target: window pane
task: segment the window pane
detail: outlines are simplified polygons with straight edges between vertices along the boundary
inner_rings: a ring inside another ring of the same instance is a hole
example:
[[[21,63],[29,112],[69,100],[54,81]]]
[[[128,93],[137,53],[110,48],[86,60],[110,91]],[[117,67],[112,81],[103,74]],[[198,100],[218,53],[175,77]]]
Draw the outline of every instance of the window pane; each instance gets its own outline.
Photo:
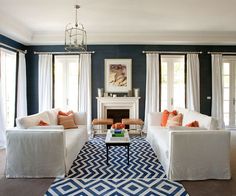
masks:
[[[224,120],[225,126],[229,126],[229,115],[230,114],[226,113],[224,115]]]
[[[228,76],[223,76],[223,86],[225,87],[229,87],[230,83],[230,77]]]
[[[1,60],[0,64],[1,66],[0,68],[1,72],[2,90],[3,104],[5,115],[5,122],[7,129],[8,127],[12,127],[14,126],[15,112],[15,91],[16,85],[15,87],[16,81],[16,53],[3,49],[5,50],[1,50]]]
[[[185,107],[185,75],[184,56],[182,55],[163,55],[161,58],[161,112],[165,109],[167,109],[171,110],[172,108],[181,107]]]
[[[229,75],[230,71],[230,64],[228,63],[223,63],[223,75]]]
[[[224,99],[225,100],[229,100],[229,88],[224,88],[224,93],[223,91],[224,95],[223,93]]]
[[[185,107],[185,81],[184,62],[175,62],[174,65],[174,85],[173,102],[173,106],[174,108],[179,107]]]
[[[61,108],[65,110],[72,110],[77,111],[78,109],[78,57],[77,55],[71,56],[72,55],[69,55],[65,56],[56,56],[55,59],[55,81],[54,85],[55,89],[54,96],[55,94],[55,103],[54,101],[55,107]]]
[[[230,105],[229,107],[229,101],[224,101],[223,108],[224,113],[229,113],[229,109]]]

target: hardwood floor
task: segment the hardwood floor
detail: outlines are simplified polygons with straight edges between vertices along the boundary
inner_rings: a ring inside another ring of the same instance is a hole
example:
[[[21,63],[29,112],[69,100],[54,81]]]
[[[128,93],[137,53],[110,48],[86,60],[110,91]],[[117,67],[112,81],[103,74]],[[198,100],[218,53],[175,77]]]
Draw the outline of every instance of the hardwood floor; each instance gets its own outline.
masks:
[[[236,131],[231,131],[231,164],[232,180],[216,180],[194,181],[183,181],[181,182],[191,196],[236,196]],[[5,154],[5,150],[1,149],[0,152],[0,196],[22,196],[33,195],[35,196],[40,195],[40,196],[44,194],[52,183],[54,179],[6,179],[4,175],[5,161],[6,157]]]

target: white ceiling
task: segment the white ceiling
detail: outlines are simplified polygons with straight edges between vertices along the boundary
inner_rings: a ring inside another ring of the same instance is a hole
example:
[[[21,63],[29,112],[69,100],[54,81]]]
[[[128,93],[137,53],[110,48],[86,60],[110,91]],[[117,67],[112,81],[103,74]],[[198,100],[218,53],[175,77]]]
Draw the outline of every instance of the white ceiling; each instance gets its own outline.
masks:
[[[236,26],[235,22],[236,16],[236,0],[230,0],[225,1],[219,0],[78,0],[0,0],[0,33],[27,45],[38,44],[63,44],[64,40],[64,29],[67,24],[74,21],[74,5],[77,3],[81,5],[81,9],[79,9],[79,20],[84,26],[87,31],[89,44],[232,44],[236,44]]]

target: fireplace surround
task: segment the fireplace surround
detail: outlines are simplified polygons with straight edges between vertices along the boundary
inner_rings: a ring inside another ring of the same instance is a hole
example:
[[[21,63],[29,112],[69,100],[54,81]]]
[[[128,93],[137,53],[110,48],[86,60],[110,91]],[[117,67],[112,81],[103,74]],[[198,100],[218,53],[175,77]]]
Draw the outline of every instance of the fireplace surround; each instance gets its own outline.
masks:
[[[140,97],[96,97],[97,101],[97,118],[107,118],[107,111],[110,110],[129,110],[129,118],[134,118],[138,119],[139,117],[139,101]]]

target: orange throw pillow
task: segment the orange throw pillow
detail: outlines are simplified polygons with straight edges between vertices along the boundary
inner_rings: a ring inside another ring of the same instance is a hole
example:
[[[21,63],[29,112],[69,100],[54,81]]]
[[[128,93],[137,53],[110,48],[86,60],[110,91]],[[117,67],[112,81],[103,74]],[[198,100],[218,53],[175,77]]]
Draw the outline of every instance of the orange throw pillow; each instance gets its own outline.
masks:
[[[63,125],[64,127],[64,129],[77,128],[77,127],[74,121],[74,117],[72,113],[71,115],[67,116],[62,115],[58,115],[58,125]]]
[[[66,116],[70,116],[68,115],[73,114],[73,113],[72,109],[71,111],[65,112],[60,111],[59,110],[58,115]]]
[[[49,124],[48,123],[43,121],[44,120],[40,120],[40,122],[36,125],[41,126],[48,126]]]
[[[162,113],[161,126],[166,126],[169,114],[169,111],[168,110],[164,110]]]
[[[178,112],[175,110],[174,110],[171,112],[167,111],[169,110],[164,110],[162,114],[161,126],[166,126],[169,116],[169,115],[174,116],[176,116]]]
[[[169,117],[167,121],[167,126],[182,126],[183,116],[183,115],[184,114],[180,113],[176,115],[169,115]]]
[[[193,121],[193,122],[186,124],[185,127],[199,127],[199,122],[197,121]]]

